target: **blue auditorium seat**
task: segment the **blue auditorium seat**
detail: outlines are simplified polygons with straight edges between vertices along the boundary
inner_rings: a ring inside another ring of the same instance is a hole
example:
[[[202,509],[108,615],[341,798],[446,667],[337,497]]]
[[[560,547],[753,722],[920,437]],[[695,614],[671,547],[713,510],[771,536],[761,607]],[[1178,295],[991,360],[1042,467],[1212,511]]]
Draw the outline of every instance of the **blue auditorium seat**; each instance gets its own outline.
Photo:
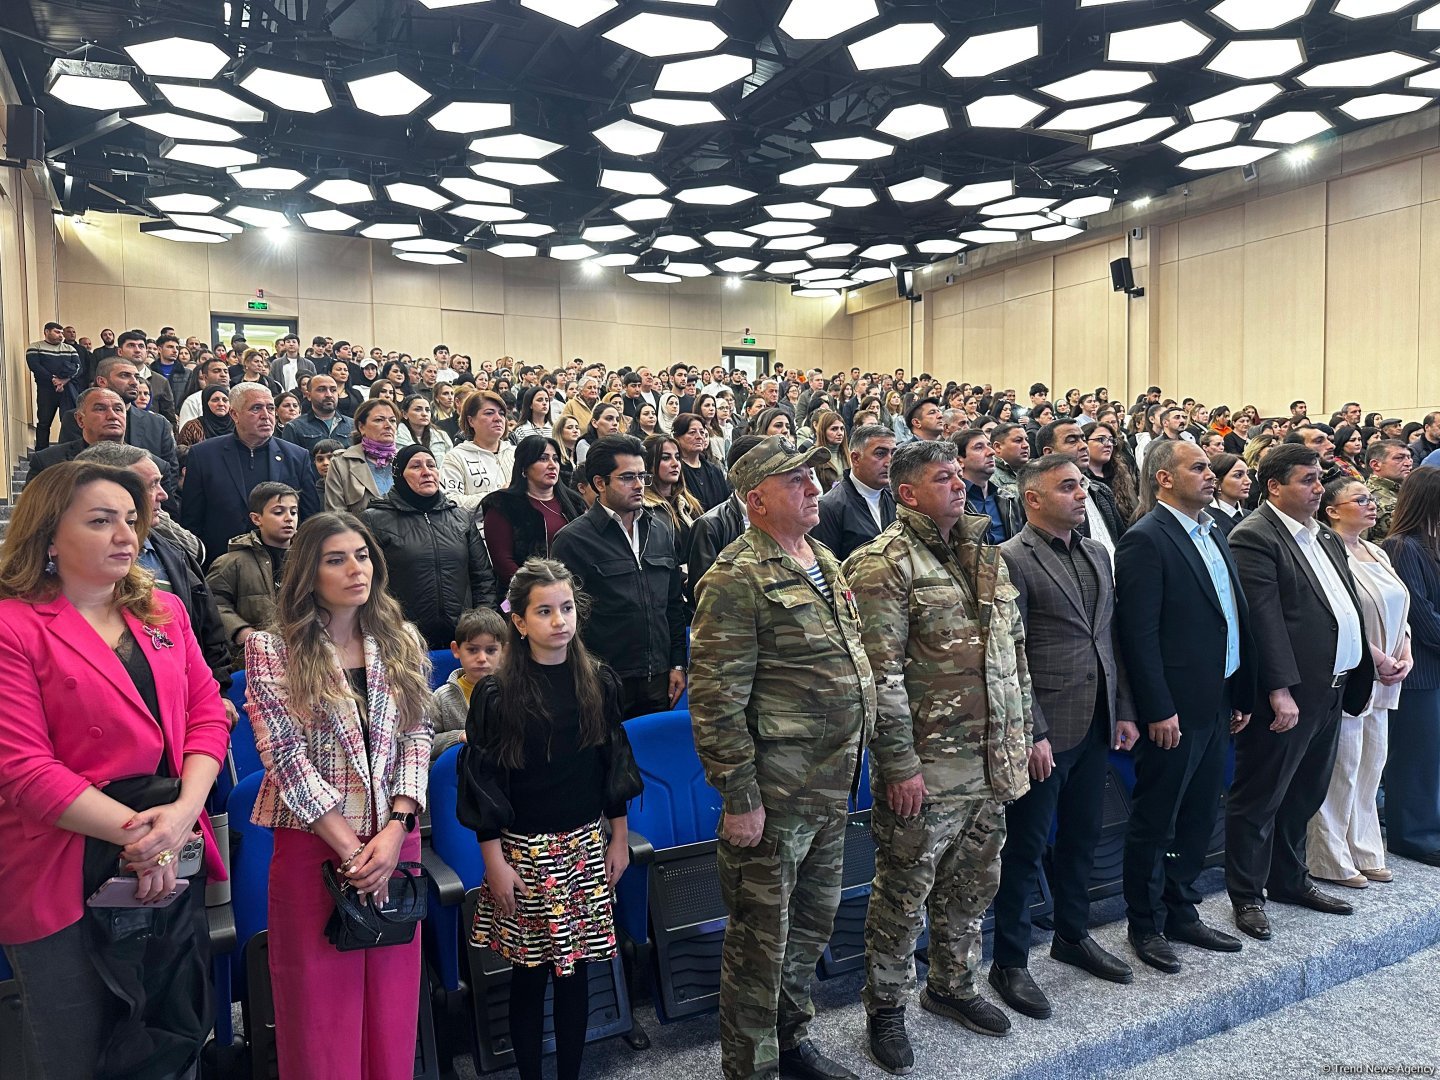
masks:
[[[484,861],[475,834],[460,823],[456,815],[458,758],[461,747],[457,745],[447,750],[431,765],[427,798],[430,821],[430,844],[434,852],[460,880],[459,896],[431,894],[432,902],[427,920],[433,933],[432,945],[437,972],[442,989],[453,992],[460,988],[463,964],[460,951],[460,913],[463,896],[482,882],[484,874]]]
[[[25,1049],[26,1039],[19,988],[6,957],[0,951],[0,1080],[24,1080],[30,1074]]]
[[[253,729],[246,710],[245,699],[247,680],[244,670],[232,673],[232,685],[229,695],[239,714],[239,720],[232,732],[231,747],[237,774],[241,779],[261,771],[263,767],[255,743]]]
[[[429,655],[432,663],[431,686],[433,690],[446,682],[452,672],[458,669],[460,663],[449,649],[431,651]]]

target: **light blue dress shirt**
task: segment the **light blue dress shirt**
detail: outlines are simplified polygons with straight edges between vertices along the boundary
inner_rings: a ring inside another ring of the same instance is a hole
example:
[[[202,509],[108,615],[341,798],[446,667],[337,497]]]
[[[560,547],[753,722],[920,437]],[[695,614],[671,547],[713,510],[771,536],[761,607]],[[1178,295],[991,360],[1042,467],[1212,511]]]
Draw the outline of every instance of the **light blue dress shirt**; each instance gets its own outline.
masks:
[[[1195,520],[1167,503],[1158,503],[1172,514],[1185,530],[1205,564],[1227,623],[1226,664],[1225,676],[1227,680],[1238,669],[1240,658],[1238,610],[1227,565],[1221,552],[1211,534],[1214,524],[1213,518],[1202,510]]]

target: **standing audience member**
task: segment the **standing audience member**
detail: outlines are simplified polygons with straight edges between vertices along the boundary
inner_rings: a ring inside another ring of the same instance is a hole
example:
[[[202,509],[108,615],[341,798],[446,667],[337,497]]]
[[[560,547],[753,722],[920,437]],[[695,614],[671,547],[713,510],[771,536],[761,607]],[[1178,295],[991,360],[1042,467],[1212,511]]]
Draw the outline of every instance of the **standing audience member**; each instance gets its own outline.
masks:
[[[508,597],[513,633],[495,674],[482,682],[471,696],[461,766],[460,820],[477,831],[486,869],[471,931],[471,945],[489,948],[512,964],[509,1017],[511,1039],[521,1080],[540,1080],[547,982],[553,985],[553,1018],[558,1080],[578,1080],[589,1018],[589,964],[608,962],[616,950],[612,892],[629,863],[627,803],[643,788],[622,724],[620,683],[611,670],[590,656],[577,632],[584,600],[573,574],[554,560],[529,559],[513,577]]]
[[[815,1014],[809,985],[830,936],[841,890],[847,804],[876,707],[876,688],[849,585],[833,555],[805,539],[818,520],[818,488],[810,474],[824,450],[798,451],[790,441],[773,436],[757,443],[731,466],[730,481],[746,507],[750,528],[719,555],[700,588],[692,635],[691,725],[699,759],[723,803],[717,856],[721,892],[729,915],[721,961],[720,1010],[721,1074],[728,1080],[783,1074],[817,1080],[854,1080],[854,1074],[827,1057],[809,1038],[808,1026]]]
[[[280,437],[309,451],[319,440],[332,439],[348,445],[355,429],[352,419],[338,411],[338,391],[336,381],[329,374],[318,374],[311,377],[305,392],[309,410],[281,428]]]
[[[695,413],[684,413],[676,417],[672,434],[680,449],[682,472],[687,489],[705,511],[723,502],[730,495],[730,486],[723,471],[709,455],[710,441],[703,419]]]
[[[484,537],[497,578],[497,596],[508,591],[510,580],[527,559],[533,557],[548,558],[556,535],[569,523],[584,514],[587,508],[581,498],[561,484],[560,450],[555,439],[536,435],[524,438],[514,450],[514,466],[509,486],[489,494],[483,499]]]
[[[620,675],[622,712],[625,718],[672,709],[686,687],[686,644],[683,581],[674,532],[665,519],[643,509],[646,479],[642,445],[630,436],[613,436],[596,442],[585,462],[587,481],[598,497],[595,506],[559,531],[551,545],[552,557],[566,565],[581,582],[592,608],[582,632],[586,647]]]
[[[891,462],[896,449],[892,430],[878,424],[857,427],[850,435],[848,445],[850,469],[844,478],[818,499],[819,521],[810,536],[827,547],[842,561],[854,551],[876,537],[896,519],[896,504],[889,485]]]
[[[254,631],[268,627],[273,619],[277,594],[299,519],[299,496],[294,487],[268,480],[250,491],[249,501],[251,529],[231,539],[226,552],[214,560],[207,576],[228,639],[239,663],[243,663],[244,642]]]
[[[1235,771],[1226,806],[1226,884],[1240,929],[1262,941],[1272,936],[1264,906],[1267,900],[1345,916],[1353,912],[1350,903],[1319,891],[1309,877],[1305,856],[1306,826],[1324,800],[1336,759],[1342,710],[1358,716],[1366,712],[1375,673],[1344,541],[1315,519],[1322,495],[1320,455],[1307,447],[1287,443],[1275,448],[1260,468],[1261,507],[1231,532],[1230,542],[1251,613],[1258,658],[1255,722],[1237,734]]]
[[[430,400],[416,394],[404,398],[399,407],[401,421],[397,428],[397,446],[402,447],[417,444],[423,446],[437,462],[443,462],[445,454],[452,449],[452,443],[447,434],[432,423],[432,408]]]
[[[36,426],[35,451],[45,450],[49,445],[51,428],[57,413],[62,414],[74,409],[81,389],[82,364],[76,346],[65,340],[63,324],[48,321],[44,326],[42,339],[32,342],[26,351],[26,362],[36,382]]]
[[[982,951],[981,921],[999,886],[1001,850],[1006,836],[1005,805],[1029,790],[1026,762],[1031,740],[1031,687],[1023,647],[1025,636],[1016,594],[998,550],[986,541],[990,518],[966,512],[967,481],[954,443],[916,441],[897,449],[891,467],[890,484],[899,504],[895,525],[850,556],[843,567],[859,608],[865,648],[877,685],[878,713],[869,747],[876,873],[865,925],[866,981],[862,997],[868,1016],[870,1053],[885,1070],[908,1073],[915,1059],[904,1025],[905,1002],[915,983],[914,944],[929,921],[929,969],[919,1005],[983,1035],[1004,1036],[1011,1026],[1005,1014],[980,995],[976,978]]]
[[[1377,513],[1375,522],[1365,537],[1372,543],[1380,543],[1388,536],[1390,524],[1402,485],[1411,473],[1414,460],[1404,443],[1393,439],[1380,439],[1370,444],[1365,451],[1369,474],[1365,483],[1375,499]]]
[[[230,413],[229,386],[213,385],[205,388],[197,393],[202,405],[199,417],[184,424],[180,429],[176,444],[187,448],[207,438],[234,434],[234,423]]]
[[[295,538],[277,599],[274,629],[253,633],[245,644],[250,718],[265,771],[251,821],[275,831],[270,869],[268,919],[279,1075],[286,1077],[404,1077],[413,1072],[421,967],[421,938],[384,948],[341,951],[329,943],[324,930],[336,907],[322,881],[322,866],[333,863],[343,884],[378,904],[386,902],[398,862],[420,859],[420,835],[416,827],[427,786],[432,730],[427,715],[430,662],[418,634],[387,591],[387,567],[369,528],[351,514],[326,512],[305,520]]]
[[[78,439],[54,444],[34,453],[30,459],[27,479],[34,480],[44,469],[61,462],[73,460],[87,448],[101,442],[123,443],[126,430],[128,409],[122,398],[112,390],[92,386],[80,394],[75,412],[80,431]]]
[[[1355,888],[1366,888],[1371,880],[1390,880],[1376,800],[1387,755],[1388,713],[1399,700],[1402,682],[1413,666],[1408,625],[1409,594],[1382,549],[1362,538],[1376,519],[1376,499],[1363,483],[1343,477],[1326,485],[1319,513],[1345,544],[1375,669],[1375,683],[1366,711],[1360,717],[1342,712],[1337,753],[1324,802],[1308,824],[1305,851],[1310,871],[1316,878]]]
[[[1389,714],[1389,744],[1396,748],[1385,767],[1387,849],[1393,853],[1440,867],[1440,709],[1440,469],[1427,467],[1416,470],[1403,485],[1384,548],[1410,595],[1409,623],[1415,667],[1406,682],[1398,705]]]
[[[445,456],[441,471],[443,486],[461,508],[473,514],[478,510],[484,497],[510,485],[515,461],[515,447],[505,440],[507,407],[501,395],[487,389],[475,391],[467,397],[461,410],[460,430],[467,441],[457,443]]]
[[[676,549],[681,558],[688,551],[690,534],[694,524],[704,513],[703,507],[687,489],[683,473],[681,451],[675,438],[667,434],[656,434],[643,442],[646,469],[650,477],[645,490],[645,507],[664,515],[676,537]]]
[[[1214,496],[1207,510],[1214,522],[1214,526],[1223,536],[1228,537],[1233,529],[1247,514],[1246,506],[1252,486],[1249,468],[1242,458],[1228,453],[1223,453],[1211,458],[1211,466],[1215,479]]]
[[[465,724],[474,688],[498,668],[508,634],[504,618],[493,608],[475,608],[463,613],[457,622],[450,650],[459,665],[432,695],[431,712],[434,730],[431,754],[432,762],[452,746],[465,742]]]
[[[137,475],[87,461],[58,464],[25,486],[8,527],[0,568],[0,868],[10,886],[7,901],[0,909],[0,944],[19,984],[23,1023],[42,1075],[60,1080],[109,1075],[193,1075],[213,1018],[205,1007],[210,942],[203,908],[203,873],[168,908],[129,913],[163,936],[149,955],[168,969],[167,987],[136,1019],[111,987],[117,969],[134,974],[127,949],[107,937],[99,948],[84,901],[115,871],[117,855],[136,878],[135,898],[158,902],[175,888],[181,851],[197,828],[203,835],[205,873],[223,880],[225,869],[203,808],[228,746],[229,729],[218,691],[179,599],[154,589],[138,558],[151,521],[151,498]],[[140,811],[114,797],[129,777],[175,781],[173,800]],[[87,880],[86,856],[99,854],[104,876]]]
[[[687,569],[687,598],[693,612],[696,605],[699,584],[705,573],[716,561],[723,550],[749,527],[748,516],[744,502],[733,492],[724,502],[703,514],[692,528],[686,561]],[[745,435],[736,438],[732,443],[726,462],[727,469],[732,469],[736,461],[761,441],[757,436]]]
[[[398,406],[387,400],[372,397],[355,412],[352,445],[332,458],[324,482],[324,504],[327,509],[359,515],[373,502],[388,494],[393,484],[392,466],[397,453],[396,434],[400,423]]]

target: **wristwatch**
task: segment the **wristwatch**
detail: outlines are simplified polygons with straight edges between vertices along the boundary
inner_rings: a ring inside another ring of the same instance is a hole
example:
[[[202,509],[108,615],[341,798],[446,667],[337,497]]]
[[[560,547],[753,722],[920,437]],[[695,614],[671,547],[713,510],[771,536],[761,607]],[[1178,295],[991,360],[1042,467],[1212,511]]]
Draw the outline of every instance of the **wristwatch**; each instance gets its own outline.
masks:
[[[388,822],[397,822],[401,823],[407,833],[413,832],[417,825],[417,815],[412,813],[391,812]]]

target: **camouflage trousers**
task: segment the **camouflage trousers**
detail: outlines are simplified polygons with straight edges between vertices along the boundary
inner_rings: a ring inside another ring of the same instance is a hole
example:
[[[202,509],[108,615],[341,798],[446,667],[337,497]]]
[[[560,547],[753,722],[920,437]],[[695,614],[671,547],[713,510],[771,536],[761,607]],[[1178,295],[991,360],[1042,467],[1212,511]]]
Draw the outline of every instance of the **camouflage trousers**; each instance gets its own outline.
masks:
[[[981,921],[999,886],[1005,823],[1003,804],[987,798],[925,803],[918,816],[898,818],[877,793],[872,812],[876,870],[865,926],[866,983],[861,997],[868,1012],[904,1005],[916,982],[914,952],[927,912],[929,919],[929,968],[927,984],[944,995],[962,999],[974,997],[982,948]]]
[[[721,839],[718,850],[719,882],[729,916],[723,947],[719,1009],[722,1073],[727,1080],[742,1080],[774,1074],[780,1049],[790,1049],[806,1038],[806,1029],[815,1012],[809,988],[819,959],[830,937],[841,891],[846,813],[844,804],[828,809],[797,811],[768,811],[763,836],[756,848],[738,848]]]

